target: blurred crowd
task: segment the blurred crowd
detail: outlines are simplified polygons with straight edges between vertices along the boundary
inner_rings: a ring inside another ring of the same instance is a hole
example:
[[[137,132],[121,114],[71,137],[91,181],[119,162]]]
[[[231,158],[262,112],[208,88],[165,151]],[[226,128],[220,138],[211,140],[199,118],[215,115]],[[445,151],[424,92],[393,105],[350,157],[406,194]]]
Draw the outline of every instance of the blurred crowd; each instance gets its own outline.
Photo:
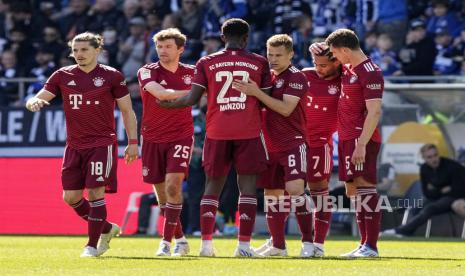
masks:
[[[312,62],[307,49],[312,42],[319,41],[335,29],[344,27],[354,29],[362,41],[365,50],[382,69],[385,75],[465,75],[464,53],[465,49],[465,0],[269,0],[265,1],[253,0],[46,0],[42,1],[0,0],[0,79],[0,105],[21,105],[23,99],[18,99],[18,83],[5,81],[12,78],[25,77],[36,78],[40,81],[27,84],[27,95],[34,95],[53,71],[60,67],[73,64],[67,42],[76,34],[87,31],[103,34],[105,45],[99,61],[119,69],[125,74],[136,101],[138,93],[136,72],[143,64],[157,60],[152,37],[159,30],[177,26],[189,39],[182,58],[183,62],[194,64],[200,57],[221,49],[220,26],[225,20],[232,17],[244,18],[252,26],[248,49],[264,55],[266,37],[278,33],[289,33],[294,40],[295,50],[294,63],[299,67],[311,66]]]

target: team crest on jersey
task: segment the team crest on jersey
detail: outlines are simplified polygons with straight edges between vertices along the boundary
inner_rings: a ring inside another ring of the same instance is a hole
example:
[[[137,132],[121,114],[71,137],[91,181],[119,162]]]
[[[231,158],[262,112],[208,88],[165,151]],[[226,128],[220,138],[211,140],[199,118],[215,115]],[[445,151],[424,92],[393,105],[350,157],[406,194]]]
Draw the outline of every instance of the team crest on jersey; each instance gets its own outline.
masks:
[[[332,95],[334,95],[338,92],[339,88],[335,85],[330,85],[328,88],[328,93]]]
[[[275,87],[277,88],[281,88],[283,86],[284,82],[284,80],[282,79],[278,79],[276,82]]]
[[[104,81],[104,79],[100,77],[97,77],[93,79],[93,82],[96,87],[101,87],[103,85]]]
[[[185,75],[181,78],[183,79],[185,84],[188,85],[190,85],[192,83],[192,79],[191,75]]]
[[[149,170],[148,168],[144,166],[142,169],[142,175],[144,176],[148,176]]]
[[[351,84],[356,82],[358,78],[356,75],[355,75],[351,76],[351,77],[349,81]]]

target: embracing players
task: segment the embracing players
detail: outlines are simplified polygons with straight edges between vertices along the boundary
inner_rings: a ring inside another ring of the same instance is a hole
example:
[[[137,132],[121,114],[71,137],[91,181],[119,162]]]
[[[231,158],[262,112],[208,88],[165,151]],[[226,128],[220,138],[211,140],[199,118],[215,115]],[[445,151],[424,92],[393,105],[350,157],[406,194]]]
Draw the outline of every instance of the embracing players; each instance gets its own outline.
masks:
[[[332,157],[333,147],[332,135],[336,131],[337,125],[337,110],[340,93],[341,71],[341,63],[332,55],[328,47],[319,53],[312,53],[314,68],[304,68],[302,71],[306,76],[309,82],[309,86],[306,105],[307,125],[307,142],[309,146],[309,158],[307,162],[307,167],[308,185],[314,205],[314,235],[313,240],[315,257],[322,257],[324,253],[323,245],[329,229],[332,215],[331,208],[328,198],[328,187],[333,165]]]
[[[308,82],[304,74],[290,63],[294,53],[292,38],[284,34],[278,34],[269,38],[267,42],[267,56],[272,72],[272,81],[273,85],[271,95],[266,94],[258,88],[257,84],[251,80],[247,82],[238,80],[233,83],[233,87],[250,96],[254,96],[267,107],[264,113],[263,127],[266,144],[269,150],[270,163],[267,170],[262,173],[259,180],[259,185],[265,189],[265,196],[268,227],[272,238],[256,250],[261,256],[287,256],[287,250],[285,244],[285,221],[290,210],[294,211],[302,234],[302,240],[301,257],[311,257],[315,254],[312,242],[312,215],[310,202],[304,191],[307,177],[307,158],[305,106],[306,102],[306,93],[308,89]],[[286,202],[285,191],[289,194],[291,199],[290,206]]]
[[[196,70],[190,93],[186,96],[170,102],[164,102],[163,105],[170,108],[175,108],[191,106],[198,102],[203,93],[207,94],[206,136],[203,153],[203,165],[207,178],[205,190],[200,206],[201,226],[202,239],[200,252],[200,256],[214,256],[212,238],[218,206],[218,200],[231,166],[234,165],[238,175],[238,185],[240,193],[238,209],[240,215],[239,242],[233,256],[244,257],[252,257],[257,255],[251,247],[250,242],[255,220],[257,204],[256,193],[256,178],[266,167],[266,151],[261,134],[261,123],[259,101],[254,97],[250,97],[233,88],[232,84],[234,80],[252,80],[258,84],[261,89],[267,90],[271,89],[271,83],[269,67],[267,60],[261,56],[244,51],[247,44],[249,31],[249,24],[241,19],[233,18],[224,22],[221,29],[222,39],[225,43],[225,49],[200,59],[196,65]]]
[[[376,165],[381,143],[381,136],[377,126],[381,116],[382,98],[384,87],[384,81],[381,70],[361,50],[358,38],[353,31],[346,29],[339,29],[330,34],[325,41],[326,45],[311,45],[311,51],[317,53],[329,46],[332,53],[344,66],[341,81],[341,94],[338,106],[338,128],[339,142],[338,146],[339,160],[339,179],[346,182],[347,196],[357,199],[356,213],[361,239],[360,244],[357,248],[342,256],[353,257],[378,257],[377,243],[379,232],[381,215],[379,209],[379,196],[376,190]]]

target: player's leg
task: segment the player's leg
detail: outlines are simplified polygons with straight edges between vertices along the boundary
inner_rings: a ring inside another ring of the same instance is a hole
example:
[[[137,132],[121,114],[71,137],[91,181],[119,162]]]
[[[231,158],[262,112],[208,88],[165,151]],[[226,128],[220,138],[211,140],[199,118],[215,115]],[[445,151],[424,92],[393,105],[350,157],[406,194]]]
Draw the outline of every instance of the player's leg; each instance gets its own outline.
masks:
[[[332,206],[329,199],[329,181],[331,174],[333,164],[332,157],[332,147],[330,144],[326,144],[322,147],[309,148],[309,155],[310,157],[307,164],[308,186],[315,209],[314,210],[314,237],[313,242],[315,249],[315,257],[322,257],[324,254],[324,242],[329,231],[332,213]]]
[[[257,208],[256,187],[257,176],[266,169],[266,165],[267,155],[265,146],[261,138],[257,136],[257,138],[242,140],[238,140],[234,141],[234,149],[233,153],[234,165],[237,171],[238,177],[238,186],[240,194],[238,205],[238,211],[240,215],[240,223],[238,239],[239,239],[239,243],[234,255],[237,256],[252,257],[257,255],[250,246],[250,241],[254,226]]]
[[[171,240],[174,235],[176,241],[175,251],[173,252],[175,256],[183,256],[188,254],[189,250],[189,246],[183,232],[180,217],[183,202],[182,191],[183,182],[187,177],[193,148],[194,138],[190,137],[191,138],[184,139],[171,143],[166,156],[166,164],[167,162],[165,181],[166,184],[165,191],[167,201],[165,217],[164,238],[165,241]]]
[[[356,187],[353,183],[354,173],[354,166],[351,162],[351,157],[353,153],[355,146],[355,140],[340,140],[338,144],[338,158],[339,164],[338,168],[339,180],[345,182],[346,195],[351,201],[353,205],[357,205],[356,201],[357,197],[357,191]],[[353,257],[353,254],[359,250],[365,242],[366,240],[365,221],[363,209],[358,209],[360,210],[356,210],[356,219],[359,230],[360,237],[360,242],[358,246],[353,250],[347,253],[340,255],[346,257]]]
[[[307,178],[307,161],[308,153],[306,143],[299,146],[288,151],[280,157],[280,163],[284,169],[285,188],[291,199],[291,208],[294,212],[302,235],[302,239],[301,257],[312,257],[314,254],[314,250],[312,234],[312,213],[310,200],[305,193],[305,182]]]
[[[217,212],[219,203],[219,197],[224,186],[226,178],[229,172],[231,164],[231,150],[232,146],[230,141],[222,140],[213,140],[206,137],[203,152],[203,164],[206,177],[205,190],[200,205],[200,216],[201,238],[201,243],[200,256],[214,256],[212,240]]]
[[[107,216],[106,202],[104,198],[105,192],[116,192],[117,184],[116,173],[117,175],[117,150],[116,145],[109,145],[109,146],[93,148],[82,151],[83,161],[85,168],[84,172],[86,188],[88,191],[89,205],[90,205],[88,221],[88,232],[89,238],[88,247],[97,248],[98,255],[101,255],[109,249],[109,243],[111,239],[119,234],[120,230],[119,226],[114,223],[110,223],[106,220]]]
[[[357,190],[357,201],[360,206],[357,206],[357,213],[361,212],[364,220],[364,223],[366,239],[362,247],[359,252],[354,254],[357,257],[374,257],[378,256],[377,243],[379,236],[381,213],[379,209],[379,195],[376,189],[376,165],[380,144],[370,141],[366,147],[366,152],[365,163],[353,166],[354,173],[353,184]]]
[[[163,217],[162,222],[163,220],[163,233],[161,233],[163,237],[155,254],[157,256],[171,256],[171,239],[167,242],[164,237],[165,232],[166,216],[165,217],[166,210],[166,206],[167,198],[165,190],[166,192],[166,187],[165,182],[159,182],[161,183],[153,184],[153,188],[154,192],[157,198],[158,204],[160,210],[159,215]],[[161,175],[160,176],[157,172],[157,179],[152,181],[160,181]]]
[[[183,199],[182,194],[182,189],[183,181],[185,177],[185,173],[167,173],[165,183],[166,183],[165,192],[167,201],[165,213],[165,218],[163,238],[164,241],[171,242],[174,235],[176,242],[176,246],[173,255],[178,256],[182,256],[187,255],[189,251],[189,247],[186,239],[182,230],[182,227],[180,219],[180,215],[182,208]]]
[[[256,253],[265,256],[287,256],[287,252],[285,240],[285,231],[287,214],[289,213],[287,209],[291,208],[288,203],[286,207],[285,198],[286,198],[284,189],[264,189],[265,205],[265,209],[268,228],[272,239],[267,240],[263,245],[255,250]]]

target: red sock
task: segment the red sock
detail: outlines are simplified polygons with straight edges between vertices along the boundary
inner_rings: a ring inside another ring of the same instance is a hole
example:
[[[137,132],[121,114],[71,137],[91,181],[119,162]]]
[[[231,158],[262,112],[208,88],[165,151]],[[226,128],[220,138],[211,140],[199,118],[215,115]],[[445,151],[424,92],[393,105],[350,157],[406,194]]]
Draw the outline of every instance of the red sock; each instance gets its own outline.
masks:
[[[295,214],[302,236],[302,242],[313,242],[312,235],[312,214],[311,209],[310,202],[306,195],[303,194],[299,196],[292,196],[291,201],[295,209]]]
[[[377,210],[378,203],[379,199],[379,195],[377,193],[376,188],[368,187],[370,188],[364,188],[362,187],[357,189],[357,193],[362,201],[366,202],[369,209],[364,211],[365,226],[366,238],[365,243],[373,249],[377,251],[377,243],[379,235],[380,227],[381,214],[379,210]]]
[[[311,196],[314,203],[315,208],[314,215],[314,238],[313,242],[315,243],[324,244],[330,225],[332,214],[332,210],[331,212],[332,205],[328,204],[328,195],[329,197],[328,189],[319,190],[311,191]]]
[[[173,236],[176,228],[178,224],[180,213],[182,209],[182,204],[177,204],[167,203],[166,206],[165,213],[165,217],[163,235],[163,240],[168,241],[166,242],[171,242]]]
[[[280,202],[272,204],[273,203],[267,204],[266,215],[267,223],[270,234],[272,238],[272,242],[274,247],[282,249],[285,249],[285,225],[286,213],[281,211],[280,210]]]
[[[239,224],[239,233],[238,240],[244,242],[248,242],[250,241],[254,226],[256,214],[257,204],[257,200],[255,195],[240,195],[239,200],[238,207],[240,223]]]
[[[184,234],[181,221],[179,216],[178,218],[177,225],[175,229],[174,235],[175,239],[179,239],[185,236],[184,235]]]
[[[87,246],[90,246],[96,248],[99,238],[102,233],[104,223],[106,219],[107,213],[105,202],[104,198],[93,201],[89,201],[90,209],[88,219],[88,234],[89,238]]]
[[[213,234],[218,206],[218,197],[213,195],[204,195],[200,203],[200,223],[202,240],[212,240],[212,236]]]
[[[70,205],[79,216],[85,220],[88,221],[88,217],[90,209],[90,206],[88,201],[84,198],[81,199],[81,200],[74,204],[72,204]],[[102,233],[107,233],[111,230],[112,226],[109,222],[105,220],[103,228]]]

